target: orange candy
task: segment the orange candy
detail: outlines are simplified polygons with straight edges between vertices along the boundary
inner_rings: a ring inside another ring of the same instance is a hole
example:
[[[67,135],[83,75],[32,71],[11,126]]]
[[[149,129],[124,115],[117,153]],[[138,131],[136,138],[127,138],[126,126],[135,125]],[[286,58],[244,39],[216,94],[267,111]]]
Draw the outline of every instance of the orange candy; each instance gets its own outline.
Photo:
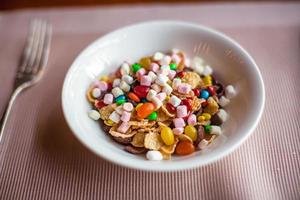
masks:
[[[190,141],[184,140],[185,141],[180,141],[177,145],[175,150],[176,154],[181,155],[187,155],[193,153],[195,151],[195,147],[194,146]]]
[[[140,101],[139,97],[135,94],[131,92],[128,94],[128,96],[129,98],[134,101],[138,103],[139,101],[140,103]]]
[[[144,103],[142,106],[141,105],[137,111],[137,116],[142,119],[145,118],[152,113],[155,109],[155,108],[154,104],[150,103],[146,102],[148,103]]]

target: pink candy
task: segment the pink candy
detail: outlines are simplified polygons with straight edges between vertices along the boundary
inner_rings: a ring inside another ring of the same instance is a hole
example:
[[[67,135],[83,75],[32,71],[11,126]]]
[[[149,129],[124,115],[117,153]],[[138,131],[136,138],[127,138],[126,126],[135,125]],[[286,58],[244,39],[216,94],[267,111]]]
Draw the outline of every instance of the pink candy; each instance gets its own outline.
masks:
[[[193,114],[189,116],[187,121],[189,125],[195,125],[197,121],[196,116],[197,115]]]
[[[183,133],[184,132],[184,128],[173,128],[173,130],[172,130],[174,135],[179,135]]]
[[[130,121],[131,115],[131,113],[126,111],[125,110],[122,114],[121,118],[120,118],[123,122],[127,122]]]
[[[151,70],[154,72],[158,72],[159,70],[159,65],[156,63],[151,63]]]
[[[174,126],[177,128],[183,128],[185,125],[185,121],[181,118],[177,118],[173,119]]]
[[[106,91],[108,88],[108,84],[104,81],[100,81],[98,85],[98,88],[102,91]]]
[[[136,72],[136,76],[139,78],[140,78],[144,75],[146,74],[146,70],[143,68],[142,68]]]
[[[109,93],[110,94],[105,94],[103,101],[104,103],[108,105],[113,103],[113,95]]]
[[[117,131],[121,132],[122,133],[126,133],[130,127],[130,125],[126,122],[124,122],[118,127]]]
[[[176,75],[176,71],[174,70],[169,70],[168,76],[170,80],[171,79],[172,80],[175,76]]]
[[[150,76],[144,75],[140,77],[142,78],[141,79],[140,84],[146,86],[151,86],[152,80]]]
[[[180,118],[188,116],[187,115],[187,107],[184,105],[180,105],[182,106],[178,106],[177,109],[177,117]]]
[[[181,83],[178,87],[178,92],[182,93],[183,94],[188,94],[191,90],[191,85],[190,85],[186,83]]]
[[[160,101],[164,101],[165,100],[167,95],[165,94],[167,93],[162,92],[156,95],[156,96]]]

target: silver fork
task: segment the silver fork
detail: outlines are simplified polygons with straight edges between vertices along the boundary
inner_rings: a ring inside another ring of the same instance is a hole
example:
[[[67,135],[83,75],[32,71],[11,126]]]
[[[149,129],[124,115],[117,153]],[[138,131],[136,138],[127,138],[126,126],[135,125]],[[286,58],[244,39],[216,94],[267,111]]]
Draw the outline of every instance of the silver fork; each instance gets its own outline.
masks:
[[[44,71],[48,58],[50,46],[51,35],[52,31],[51,26],[48,22],[40,19],[35,19],[31,21],[29,34],[27,39],[27,43],[23,52],[17,74],[16,75],[14,87],[14,91],[11,96],[5,111],[1,118],[0,125],[0,143],[1,143],[3,136],[6,123],[13,104],[16,98],[21,91],[33,85],[39,81]]]

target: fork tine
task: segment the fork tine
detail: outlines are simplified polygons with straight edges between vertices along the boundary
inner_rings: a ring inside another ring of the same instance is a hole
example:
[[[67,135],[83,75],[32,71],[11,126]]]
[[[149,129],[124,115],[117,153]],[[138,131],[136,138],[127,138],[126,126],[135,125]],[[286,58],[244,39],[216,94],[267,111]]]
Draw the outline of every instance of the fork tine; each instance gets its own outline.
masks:
[[[29,74],[32,73],[33,67],[35,63],[39,49],[40,42],[42,35],[42,21],[40,20],[36,20],[36,24],[37,30],[34,38],[33,39],[32,51],[29,57],[29,60],[25,68],[25,72]]]
[[[36,20],[33,20],[30,25],[29,35],[26,44],[25,49],[22,55],[20,62],[20,66],[18,70],[18,75],[23,75],[21,74],[25,72],[27,66],[28,66],[29,59],[32,52],[34,43],[34,38],[35,40],[38,29],[37,31],[38,26],[37,28]]]
[[[51,27],[50,24],[44,21],[42,24],[42,29],[40,41],[38,49],[37,57],[35,61],[36,61],[33,67],[33,71],[32,69],[33,74],[36,74],[42,71],[42,70],[45,66],[46,63],[48,59],[48,54],[50,46],[51,31]]]

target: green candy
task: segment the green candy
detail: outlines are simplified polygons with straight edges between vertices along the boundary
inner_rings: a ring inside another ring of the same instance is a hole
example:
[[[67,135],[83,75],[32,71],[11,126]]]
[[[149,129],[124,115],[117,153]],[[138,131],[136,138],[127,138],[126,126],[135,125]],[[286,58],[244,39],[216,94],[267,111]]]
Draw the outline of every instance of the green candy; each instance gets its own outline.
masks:
[[[132,65],[132,69],[135,74],[138,70],[140,70],[141,69],[141,65],[138,64],[136,63]]]
[[[157,119],[157,112],[152,112],[148,117],[149,120],[153,120],[152,121]]]
[[[171,70],[176,70],[177,68],[176,64],[174,63],[172,63],[169,65]]]
[[[125,99],[121,99],[116,101],[117,105],[121,105],[127,101]]]
[[[211,127],[212,129],[211,125],[206,125],[205,124],[204,129],[206,133],[210,133],[211,131]]]

